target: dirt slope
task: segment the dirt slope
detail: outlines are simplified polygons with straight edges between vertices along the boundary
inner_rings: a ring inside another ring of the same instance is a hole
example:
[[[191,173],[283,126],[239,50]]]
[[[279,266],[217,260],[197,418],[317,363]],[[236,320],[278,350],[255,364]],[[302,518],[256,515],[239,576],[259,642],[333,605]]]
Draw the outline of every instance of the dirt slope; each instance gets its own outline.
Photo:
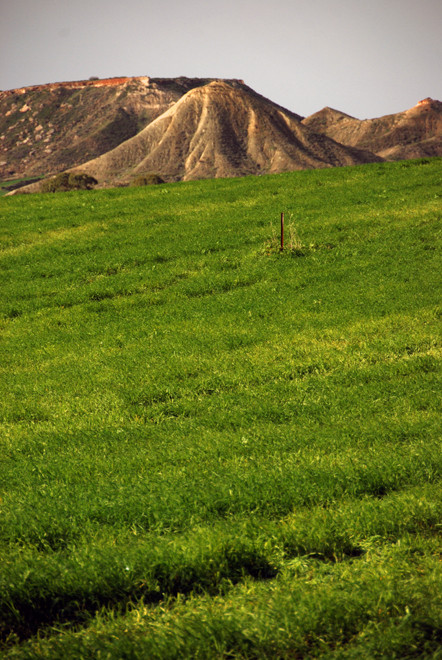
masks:
[[[356,164],[380,159],[372,154],[340,145],[322,135],[318,135],[300,122],[300,117],[272,103],[244,86],[238,87],[223,81],[217,81],[190,91],[175,104],[138,134],[102,156],[86,163],[75,170],[86,172],[98,179],[101,185],[127,184],[135,176],[142,173],[155,172],[168,181],[234,176]]]
[[[352,122],[359,122],[360,120],[340,111],[329,107],[325,107],[320,111],[306,118],[302,118],[302,123],[316,132],[323,134],[329,134],[326,132],[339,125],[346,125],[346,123],[350,124]]]
[[[139,132],[150,122],[176,103],[186,92],[197,86],[207,84],[212,79],[191,79],[187,78],[165,79],[141,77],[54,83],[0,92],[0,179],[52,174],[74,166],[103,154]],[[241,81],[231,81],[231,83],[240,85]]]
[[[442,156],[442,102],[428,98],[420,102],[412,108],[406,111],[372,119],[360,120],[330,108],[326,108],[304,119],[303,124],[346,145],[369,150],[389,160],[397,160],[430,156]]]

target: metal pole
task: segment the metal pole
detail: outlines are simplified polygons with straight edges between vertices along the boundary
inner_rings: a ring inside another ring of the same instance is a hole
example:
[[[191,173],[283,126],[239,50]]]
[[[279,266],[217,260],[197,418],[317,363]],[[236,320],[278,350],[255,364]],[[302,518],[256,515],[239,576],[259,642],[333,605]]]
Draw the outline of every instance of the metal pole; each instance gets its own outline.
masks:
[[[281,234],[280,251],[282,252],[284,248],[284,214],[282,211],[281,216]]]

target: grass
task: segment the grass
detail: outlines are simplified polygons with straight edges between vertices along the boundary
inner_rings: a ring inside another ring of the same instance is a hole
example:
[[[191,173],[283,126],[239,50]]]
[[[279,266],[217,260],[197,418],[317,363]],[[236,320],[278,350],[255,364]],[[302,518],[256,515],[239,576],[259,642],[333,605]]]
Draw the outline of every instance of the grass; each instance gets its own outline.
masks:
[[[5,195],[12,190],[26,185],[37,181],[43,177],[27,177],[25,178],[15,179],[11,179],[0,181],[0,197]]]
[[[4,657],[275,658],[440,657],[440,509],[440,245],[440,159],[138,188],[8,197],[1,200],[1,333],[0,632]],[[294,238],[286,251],[268,249],[283,210],[291,220]]]

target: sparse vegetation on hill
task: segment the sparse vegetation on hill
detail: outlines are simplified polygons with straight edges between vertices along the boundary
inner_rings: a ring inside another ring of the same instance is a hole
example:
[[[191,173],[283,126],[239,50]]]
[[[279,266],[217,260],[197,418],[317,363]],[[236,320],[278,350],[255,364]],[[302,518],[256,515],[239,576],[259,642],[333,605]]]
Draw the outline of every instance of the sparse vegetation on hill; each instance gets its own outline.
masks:
[[[74,190],[90,190],[98,183],[95,178],[84,173],[73,173],[63,172],[50,179],[45,180],[41,184],[40,191],[44,193],[64,192]]]
[[[441,159],[250,177],[74,192],[64,195],[23,195],[0,199],[0,318],[2,349],[0,388],[0,510],[0,636],[4,658],[304,658],[438,658],[442,625],[440,554],[441,466],[440,435],[440,189]],[[264,250],[282,210],[291,221],[306,254]]]
[[[157,174],[151,173],[144,175],[140,175],[134,178],[131,183],[132,187],[133,186],[158,185],[166,182]]]

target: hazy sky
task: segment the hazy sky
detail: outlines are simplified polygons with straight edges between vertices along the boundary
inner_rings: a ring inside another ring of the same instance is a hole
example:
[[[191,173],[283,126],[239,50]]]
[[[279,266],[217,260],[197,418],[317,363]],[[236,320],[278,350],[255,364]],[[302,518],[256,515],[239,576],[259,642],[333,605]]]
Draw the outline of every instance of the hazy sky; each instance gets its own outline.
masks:
[[[427,96],[442,100],[442,0],[166,0],[0,0],[0,90],[58,81],[87,79],[92,76],[105,77],[147,75],[153,77],[207,77],[240,78],[261,94],[301,115],[308,115],[327,105],[361,118],[373,117],[405,110]]]

